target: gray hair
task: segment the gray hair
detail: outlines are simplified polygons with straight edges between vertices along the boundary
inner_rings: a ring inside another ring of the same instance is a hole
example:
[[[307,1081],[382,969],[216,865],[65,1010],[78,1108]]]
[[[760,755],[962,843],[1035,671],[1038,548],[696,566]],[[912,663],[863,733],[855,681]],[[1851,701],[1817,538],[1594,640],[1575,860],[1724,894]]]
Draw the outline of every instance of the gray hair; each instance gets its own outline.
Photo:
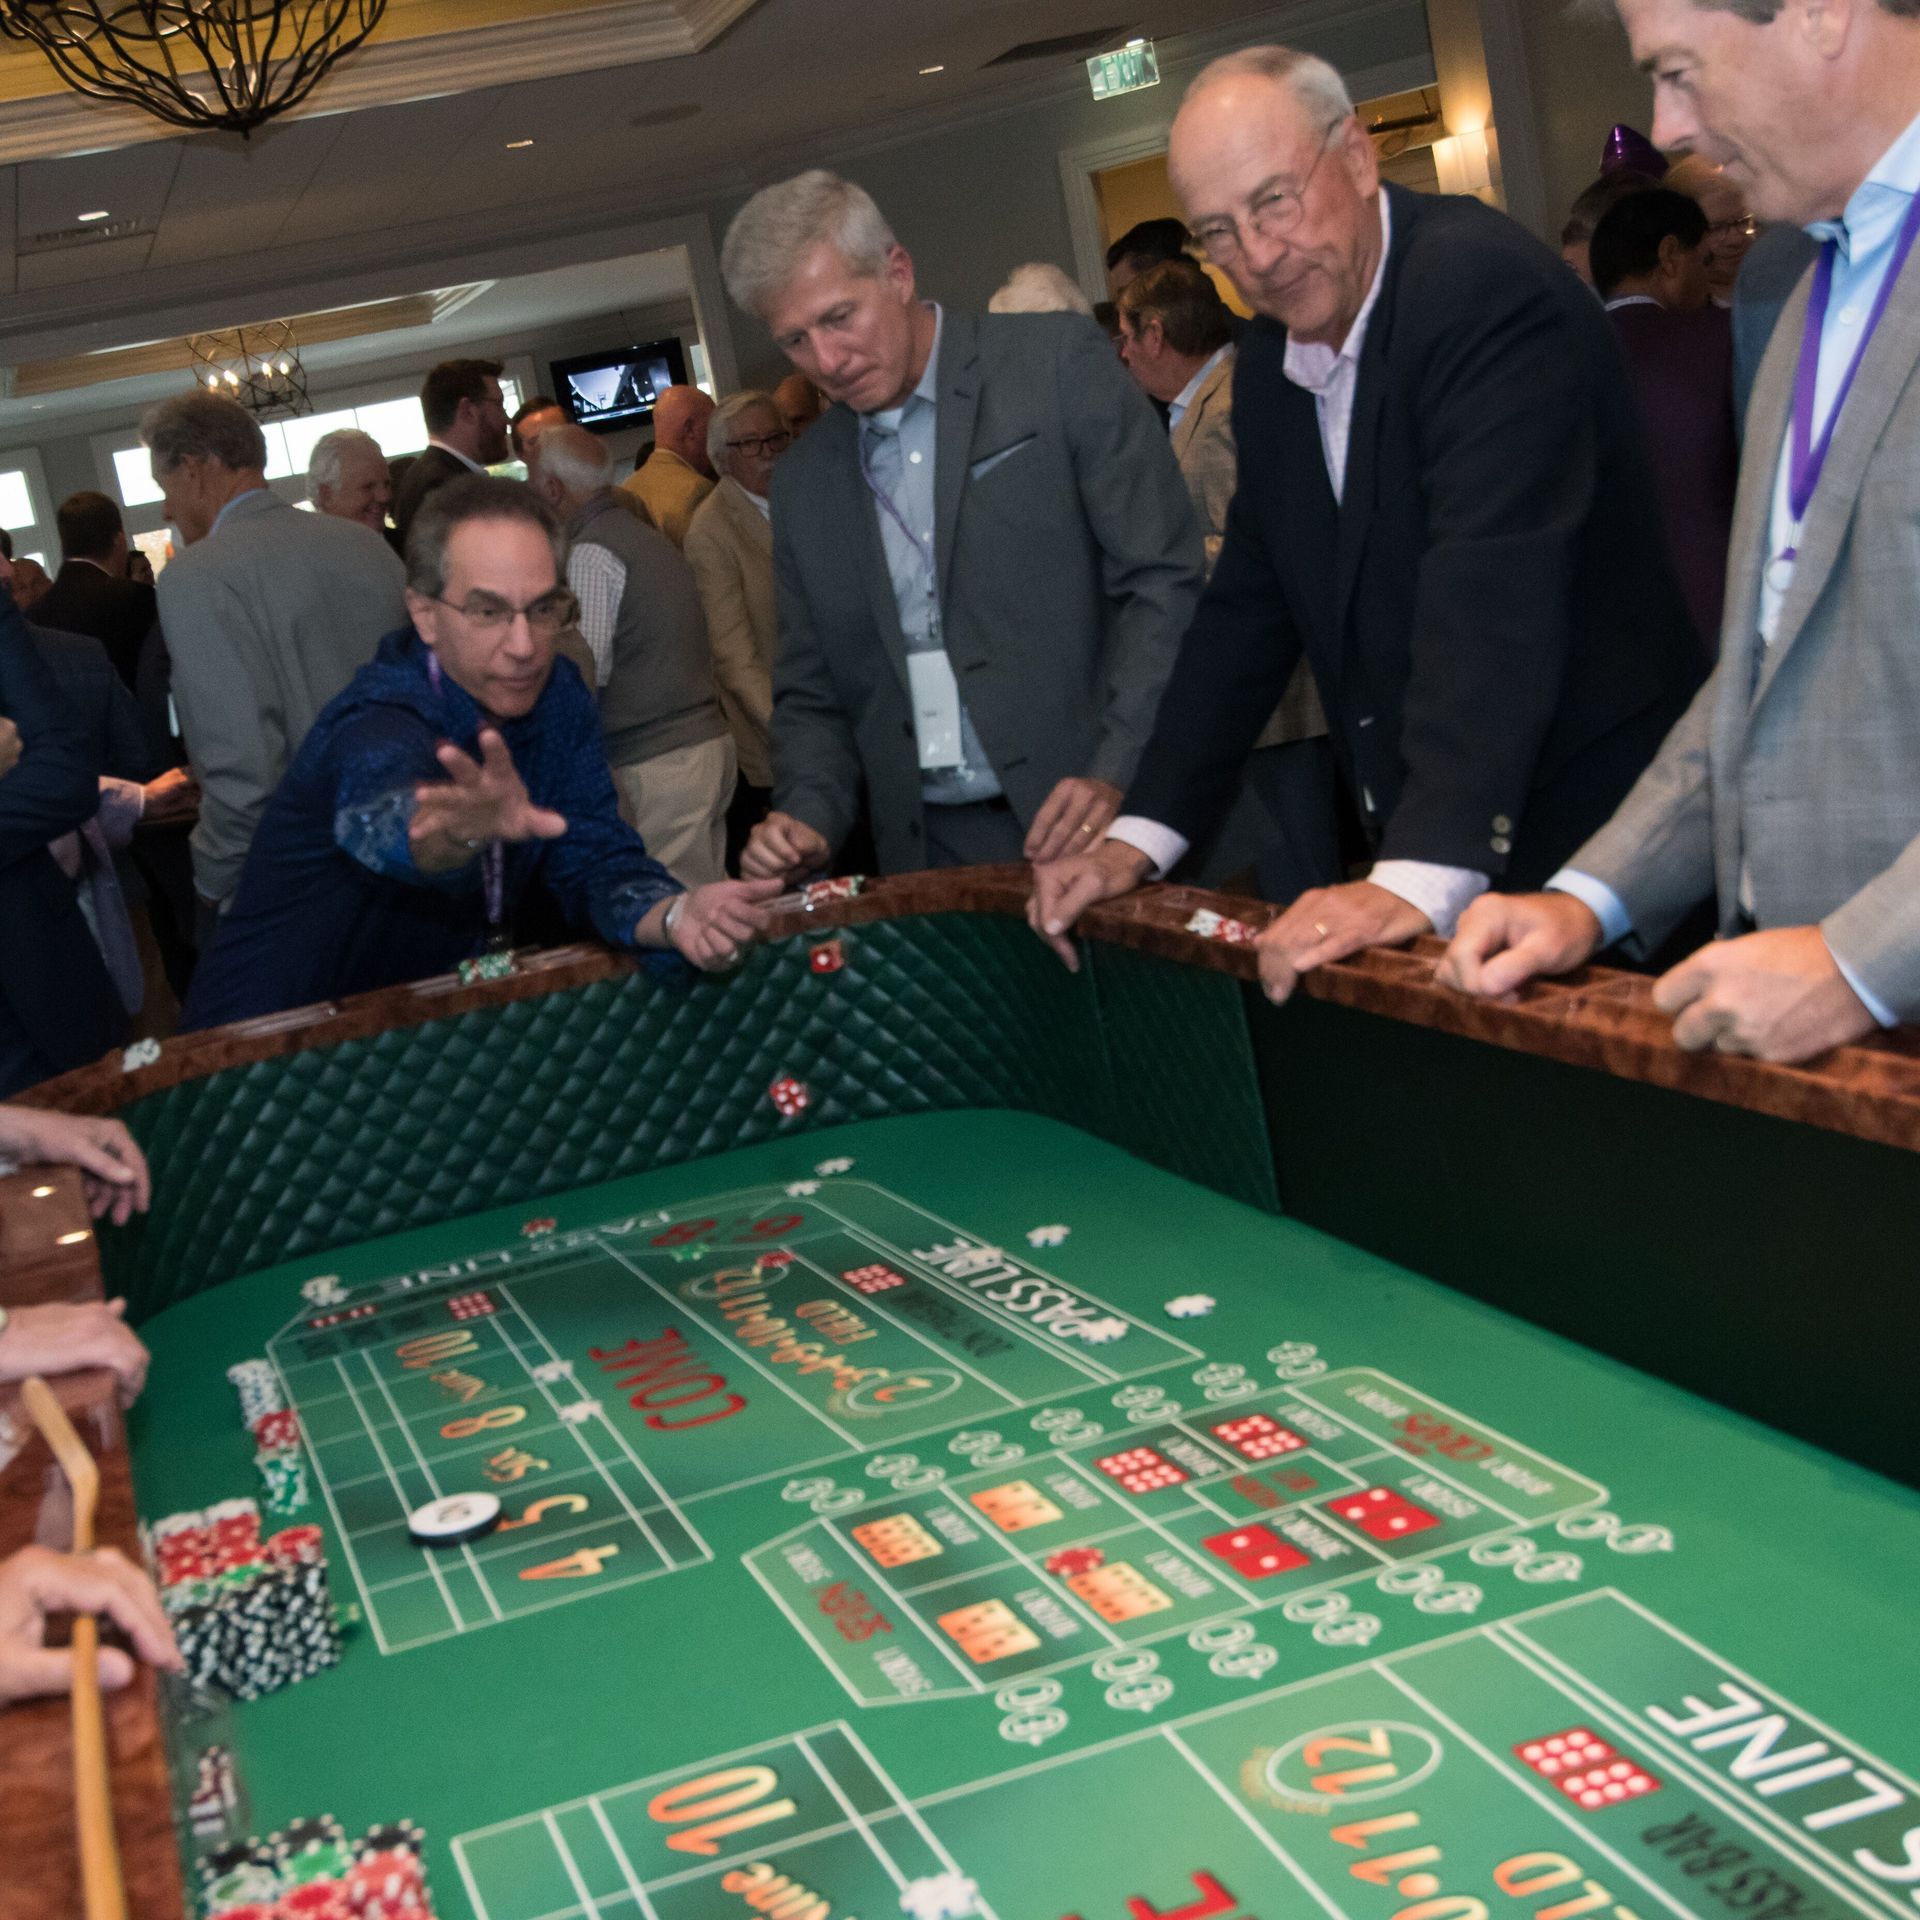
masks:
[[[815,169],[760,190],[731,221],[721,252],[721,271],[731,297],[744,310],[763,314],[765,303],[793,279],[804,257],[819,244],[836,245],[857,277],[876,277],[897,240],[874,200],[863,188],[828,171]]]
[[[537,435],[529,451],[529,472],[556,479],[571,496],[592,496],[612,486],[615,462],[608,442],[578,427],[562,425]]]
[[[731,424],[743,414],[756,407],[770,411],[784,432],[784,419],[773,395],[765,391],[749,389],[736,392],[720,403],[709,418],[706,436],[707,459],[717,468],[722,468]]]
[[[1785,0],[1692,0],[1698,10],[1729,12],[1752,25],[1769,25],[1778,15]],[[1880,10],[1898,18],[1920,18],[1920,0],[1878,0]],[[1579,0],[1574,11],[1591,17],[1617,16],[1616,0]]]
[[[1190,100],[1214,83],[1234,77],[1259,77],[1285,87],[1320,130],[1328,130],[1354,114],[1356,108],[1344,79],[1331,64],[1317,56],[1276,45],[1260,45],[1239,50],[1212,61],[1192,81],[1185,97]]]
[[[565,585],[568,538],[557,517],[533,489],[523,483],[487,475],[463,475],[430,491],[414,516],[406,543],[407,587],[424,596],[437,599],[444,591],[446,551],[454,531],[473,521],[519,522],[537,527],[550,543],[558,584]]]
[[[195,457],[211,458],[234,472],[264,470],[268,457],[264,436],[256,417],[235,400],[197,388],[153,405],[140,423],[140,438],[150,451],[157,474],[170,475],[184,460]]]
[[[310,454],[307,476],[308,498],[317,504],[322,489],[335,490],[341,485],[346,456],[356,450],[369,451],[384,464],[385,454],[378,441],[358,428],[341,428],[328,433],[315,442]]]
[[[1092,304],[1081,287],[1058,265],[1047,262],[1033,262],[1017,266],[988,302],[988,312],[1021,314],[1070,312],[1092,317]]]

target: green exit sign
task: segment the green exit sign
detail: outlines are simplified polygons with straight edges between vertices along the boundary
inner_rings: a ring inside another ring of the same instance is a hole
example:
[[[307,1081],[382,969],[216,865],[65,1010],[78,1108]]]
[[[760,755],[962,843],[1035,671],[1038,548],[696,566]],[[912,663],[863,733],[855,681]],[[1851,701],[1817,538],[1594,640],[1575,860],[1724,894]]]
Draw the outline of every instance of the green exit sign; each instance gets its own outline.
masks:
[[[1119,49],[1094,56],[1086,61],[1095,100],[1101,100],[1156,86],[1160,80],[1156,51],[1151,40],[1137,39]]]

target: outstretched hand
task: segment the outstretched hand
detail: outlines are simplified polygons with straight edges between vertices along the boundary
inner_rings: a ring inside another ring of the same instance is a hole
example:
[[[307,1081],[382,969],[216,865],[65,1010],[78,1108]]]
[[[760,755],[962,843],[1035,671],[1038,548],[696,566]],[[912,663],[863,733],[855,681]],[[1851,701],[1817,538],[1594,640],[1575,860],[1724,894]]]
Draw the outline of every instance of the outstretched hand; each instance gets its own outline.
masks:
[[[491,840],[510,842],[558,838],[567,831],[567,820],[557,812],[534,805],[499,731],[488,727],[479,734],[480,758],[478,762],[450,743],[441,744],[436,755],[449,780],[418,786],[409,836],[417,863],[439,867],[461,864],[477,846]]]

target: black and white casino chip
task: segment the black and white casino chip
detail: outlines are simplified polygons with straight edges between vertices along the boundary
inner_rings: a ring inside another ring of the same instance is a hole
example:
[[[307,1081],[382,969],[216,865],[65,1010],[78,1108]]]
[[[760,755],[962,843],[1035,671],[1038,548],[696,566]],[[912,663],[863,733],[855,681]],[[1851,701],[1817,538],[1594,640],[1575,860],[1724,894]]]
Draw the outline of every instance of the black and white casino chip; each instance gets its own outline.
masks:
[[[500,1523],[503,1510],[500,1498],[490,1493],[472,1492],[446,1495],[411,1512],[408,1521],[409,1536],[415,1543],[430,1546],[450,1546],[466,1543],[488,1534]]]

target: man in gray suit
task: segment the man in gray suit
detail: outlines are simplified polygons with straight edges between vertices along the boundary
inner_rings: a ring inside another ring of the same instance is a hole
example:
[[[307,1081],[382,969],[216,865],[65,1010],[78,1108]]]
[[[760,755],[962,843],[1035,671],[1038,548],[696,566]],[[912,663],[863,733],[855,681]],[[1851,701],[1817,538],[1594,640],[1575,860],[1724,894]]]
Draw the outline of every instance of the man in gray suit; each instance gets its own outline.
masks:
[[[371,657],[382,635],[405,625],[404,568],[382,537],[353,521],[295,510],[268,488],[265,440],[253,415],[233,400],[196,390],[161,403],[148,412],[140,431],[183,549],[158,580],[160,616],[171,654],[173,698],[201,798],[200,818],[191,838],[195,886],[201,900],[205,933],[234,891],[260,815],[317,714]]]
[[[1787,305],[1754,389],[1735,524],[1719,667],[1613,818],[1537,896],[1485,897],[1463,917],[1441,976],[1466,991],[1501,997],[1535,974],[1564,972],[1623,937],[1650,951],[1704,898],[1716,898],[1721,938],[1662,976],[1654,991],[1680,1045],[1794,1062],[1920,1016],[1920,683],[1912,640],[1920,607],[1920,543],[1911,508],[1911,476],[1920,441],[1920,271],[1920,15],[1912,0],[1835,0],[1737,12],[1688,0],[1617,0],[1637,57],[1656,77],[1656,142],[1697,149],[1746,184],[1757,214],[1809,226],[1824,255]],[[1795,432],[1796,395],[1806,400],[1811,430]]]
[[[791,876],[824,866],[855,825],[864,775],[882,870],[1056,857],[1105,833],[1131,777],[1202,582],[1202,535],[1164,436],[1099,330],[1077,315],[963,316],[920,300],[911,259],[863,189],[817,170],[760,192],[735,218],[723,248],[723,272],[735,301],[766,320],[778,346],[836,405],[780,463],[771,493],[780,634],[774,681],[775,803],[741,860],[747,876]]]

